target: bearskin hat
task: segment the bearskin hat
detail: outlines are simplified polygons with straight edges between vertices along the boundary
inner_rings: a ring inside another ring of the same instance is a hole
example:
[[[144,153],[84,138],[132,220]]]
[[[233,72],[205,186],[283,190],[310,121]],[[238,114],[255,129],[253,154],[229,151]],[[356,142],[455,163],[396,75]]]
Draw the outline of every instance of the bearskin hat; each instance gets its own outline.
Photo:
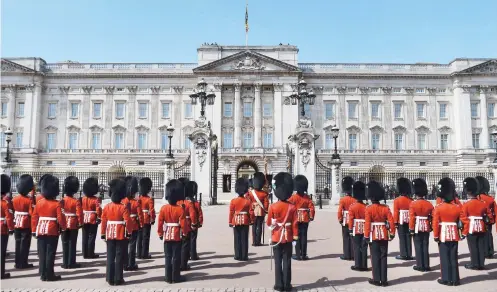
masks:
[[[293,193],[294,187],[294,185],[292,177],[289,173],[285,172],[280,172],[273,178],[274,192],[275,196],[281,201],[285,201],[289,199]]]
[[[385,190],[381,185],[381,184],[375,181],[371,181],[367,184],[366,189],[367,187],[368,198],[372,201],[379,201],[384,199],[385,197]]]
[[[189,179],[185,177],[182,177],[178,179],[179,181],[185,185],[186,185],[186,184],[189,180]]]
[[[463,184],[464,191],[467,193],[469,192],[470,193],[473,195],[478,195],[479,188],[480,190],[479,184],[477,179],[472,177],[468,177],[464,179]]]
[[[185,197],[191,199],[193,199],[195,196],[196,195],[198,186],[196,182],[194,181],[188,181],[185,186]]]
[[[242,177],[240,178],[238,178],[235,183],[235,191],[238,196],[243,196],[247,193],[249,188],[249,184],[248,180]]]
[[[247,183],[248,181],[248,186],[249,188],[253,188],[253,179],[252,178],[248,179]]]
[[[41,192],[46,199],[54,199],[58,196],[60,191],[59,180],[58,178],[52,175],[48,175],[42,180],[41,185]]]
[[[4,174],[1,174],[1,194],[6,194],[11,192],[11,178],[8,176]]]
[[[366,200],[366,186],[362,181],[358,181],[353,184],[353,198],[354,198],[359,201],[363,201]]]
[[[41,176],[37,184],[37,189],[35,190],[39,193],[41,193],[41,184],[44,178],[48,175],[50,174],[45,174]]]
[[[83,192],[87,197],[91,197],[95,196],[98,193],[99,189],[98,181],[96,178],[92,177],[89,178],[84,181],[83,186]]]
[[[412,181],[413,189],[414,194],[418,196],[423,197],[427,195],[428,193],[427,185],[425,180],[421,178],[417,178]]]
[[[130,198],[134,198],[139,189],[138,183],[138,179],[135,177],[130,177],[126,182],[126,197]]]
[[[297,193],[298,194],[303,195],[307,193],[308,187],[308,182],[307,178],[303,175],[296,175],[294,179],[294,189]]]
[[[352,188],[354,183],[354,179],[352,177],[348,176],[347,176],[342,179],[342,192],[349,194],[353,193],[352,192]]]
[[[109,182],[109,191],[112,203],[121,203],[122,200],[125,196],[127,188],[127,184],[125,180],[121,179],[113,179],[113,180]]]
[[[476,175],[475,180],[476,178],[479,184],[479,187],[478,194],[488,194],[490,190],[490,186],[489,182],[485,177],[481,176],[477,176]]]
[[[445,177],[440,180],[438,184],[439,190],[439,196],[447,202],[450,202],[454,200],[455,188],[455,184],[454,182],[451,178]]]
[[[184,196],[185,188],[184,184],[178,179],[171,179],[166,185],[166,196],[167,200],[170,205],[176,205],[178,201],[183,200]]]
[[[253,176],[253,188],[260,191],[262,190],[266,182],[266,179],[264,173],[260,172],[256,172]]]
[[[32,176],[28,174],[24,174],[19,177],[16,187],[18,193],[25,196],[29,194],[34,188],[34,181]]]
[[[145,178],[141,178],[139,182],[139,194],[142,195],[146,195],[151,191],[152,187],[153,184],[151,179],[147,177],[143,177]]]
[[[406,178],[402,177],[397,179],[397,190],[400,196],[401,195],[406,195],[408,196],[412,194],[412,189],[410,180]]]
[[[76,192],[77,193],[80,187],[79,179],[77,177],[73,176],[69,176],[64,180],[63,193],[64,193],[69,196],[73,196]]]

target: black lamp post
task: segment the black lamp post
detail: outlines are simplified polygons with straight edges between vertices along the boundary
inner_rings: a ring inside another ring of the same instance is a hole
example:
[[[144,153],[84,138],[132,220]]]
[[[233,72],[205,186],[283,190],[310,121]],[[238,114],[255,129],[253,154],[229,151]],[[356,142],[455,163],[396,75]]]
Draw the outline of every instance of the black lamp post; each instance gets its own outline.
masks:
[[[331,133],[333,137],[334,141],[334,152],[332,156],[332,159],[340,159],[340,157],[337,150],[337,139],[339,135],[339,129],[335,124],[331,129]]]
[[[5,162],[10,163],[12,162],[11,158],[10,149],[10,142],[12,141],[12,137],[13,133],[9,127],[5,133],[7,146],[6,144],[6,156],[4,160]]]
[[[168,155],[166,155],[170,158],[173,158],[172,149],[172,138],[175,130],[171,123],[166,129],[169,140],[169,147]]]
[[[491,134],[492,139],[494,143],[494,148],[496,151],[496,157],[494,159],[493,163],[497,163],[497,131],[493,131]]]
[[[313,92],[312,89],[308,92],[307,91],[307,84],[302,78],[297,85],[297,89],[289,96],[291,101],[292,105],[299,105],[301,109],[301,116],[304,117],[305,115],[305,104],[314,105],[316,96]]]
[[[208,105],[213,105],[216,95],[212,93],[208,94],[206,93],[207,89],[207,84],[203,78],[197,83],[197,87],[198,88],[194,89],[194,94],[190,95],[192,105],[198,104],[197,103],[197,99],[200,100],[201,108],[201,117],[204,117],[205,113],[205,106]]]

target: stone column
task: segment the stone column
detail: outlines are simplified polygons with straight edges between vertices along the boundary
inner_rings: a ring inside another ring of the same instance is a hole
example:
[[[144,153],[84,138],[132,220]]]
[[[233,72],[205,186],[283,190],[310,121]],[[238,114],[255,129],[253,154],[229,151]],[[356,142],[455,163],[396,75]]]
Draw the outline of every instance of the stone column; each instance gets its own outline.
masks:
[[[135,128],[135,121],[138,116],[137,109],[136,96],[136,92],[129,92],[128,97],[128,101],[125,107],[126,112],[125,113],[125,125],[127,121],[127,131],[125,139],[126,139],[125,145],[124,149],[137,149],[138,147]],[[153,96],[152,99],[159,97],[157,96]]]
[[[24,104],[24,116],[21,122],[24,133],[23,134],[23,145],[33,150],[33,135],[35,135],[34,131],[36,127],[34,118],[35,118],[36,107],[38,104],[35,97],[34,84],[26,85],[26,96]],[[13,131],[14,133],[14,129],[10,129]],[[12,138],[15,139],[15,137]]]
[[[261,133],[262,127],[262,117],[261,98],[261,94],[260,92],[261,88],[261,84],[257,83],[254,84],[255,92],[255,102],[254,123],[255,127],[254,136],[254,146],[255,148],[259,148],[263,145],[261,145],[262,137]]]
[[[109,149],[113,148],[114,144],[114,132],[112,128],[113,126],[113,121],[115,118],[115,102],[113,98],[113,90],[109,90],[108,91],[106,87],[104,99],[102,107],[103,127],[103,136],[101,137],[101,141],[102,149]]]
[[[182,149],[184,141],[183,129],[181,127],[182,123],[182,119],[184,119],[185,110],[185,106],[183,102],[182,95],[182,91],[175,91],[175,96],[174,94],[173,99],[171,102],[170,108],[171,120],[172,124],[176,129],[176,135],[174,135],[171,142],[173,149]],[[194,112],[193,105],[192,106],[192,112]]]
[[[241,125],[240,125],[242,117],[242,112],[241,97],[240,93],[241,87],[239,83],[235,83],[237,84],[234,84],[235,92],[234,102],[233,106],[234,116],[234,147],[236,148],[240,148],[241,146]]]
[[[191,179],[198,183],[198,193],[206,194],[210,194],[212,177],[211,168],[211,143],[209,140],[211,131],[205,118],[199,118],[196,122],[196,126],[190,137],[191,141]]]
[[[68,108],[69,104],[68,99],[68,93],[71,87],[67,86],[59,86],[59,89],[58,87],[60,93],[59,98],[59,106],[60,114],[58,114],[59,118],[65,122],[63,123],[67,123],[68,119]],[[61,149],[65,149],[66,147],[66,135],[67,129],[64,127],[62,127],[57,130],[56,137],[56,146],[55,148]],[[112,126],[109,126],[109,130],[110,128]]]
[[[306,176],[307,180],[309,181],[308,190],[308,194],[315,194],[316,171],[315,170],[316,165],[315,161],[315,157],[314,142],[318,136],[315,136],[312,132],[304,131],[300,132],[300,134],[298,129],[297,131],[295,143],[297,144],[295,148],[295,161],[294,174],[298,174]]]
[[[338,101],[336,105],[336,113],[337,117],[342,117],[340,118],[336,118],[335,120],[339,129],[340,129],[339,135],[336,141],[338,145],[337,144],[338,149],[346,149],[347,141],[347,137],[346,122],[348,113],[347,112],[347,103],[346,101],[347,87],[337,87],[338,94]]]
[[[438,123],[439,115],[437,111],[437,106],[436,96],[437,88],[428,88],[429,96],[429,103],[427,109],[427,115],[426,117],[430,126],[430,132],[426,133],[425,148],[435,150],[438,148],[438,140],[437,136],[438,132]],[[416,142],[416,150],[418,146],[417,141],[417,131],[415,136]]]
[[[31,131],[31,143],[30,148],[36,149],[40,148],[39,142],[40,132],[41,118],[41,114],[43,111],[42,107],[44,103],[43,104],[42,90],[42,86],[41,82],[36,82],[34,86],[33,99],[33,123]]]
[[[454,148],[458,150],[463,150],[472,149],[472,126],[470,107],[471,109],[470,94],[470,87],[461,85],[459,80],[456,79],[453,84],[454,100],[453,98],[454,116],[453,114],[455,128],[453,132],[455,136],[454,138],[450,138],[450,142],[454,143],[456,147],[451,147],[451,144],[449,142],[449,148]]]
[[[164,176],[164,186],[163,198],[163,203],[166,203],[166,197],[165,199],[166,191],[166,184],[172,179],[174,179],[174,165],[176,162],[174,158],[175,157],[166,157],[165,161]]]
[[[480,148],[485,149],[489,148],[489,139],[488,122],[487,101],[487,96],[488,86],[480,86],[479,91],[480,95],[481,115],[480,113],[481,125],[481,129],[482,127],[480,138]]]
[[[414,149],[415,141],[415,130],[414,130],[417,111],[416,104],[414,100],[414,92],[415,92],[414,88],[405,88],[408,95],[405,104],[406,108],[404,112],[406,116],[404,117],[405,125],[407,130],[404,136],[405,141],[404,142],[404,150],[410,150]]]
[[[7,127],[14,131],[16,114],[15,107],[16,107],[16,103],[15,98],[16,100],[16,94],[17,90],[16,89],[16,85],[12,84],[7,86],[8,92],[8,106],[7,104],[8,110],[7,108],[8,122]]]
[[[282,135],[283,131],[283,116],[282,112],[283,108],[282,92],[283,88],[283,84],[279,83],[273,83],[274,93],[274,148],[284,147],[286,140],[286,138],[284,142]]]
[[[82,148],[91,149],[90,132],[90,121],[92,118],[93,113],[92,112],[92,105],[91,96],[92,86],[83,86],[83,97],[81,102],[82,112],[81,117],[82,121],[82,125],[79,140],[79,144]],[[100,142],[102,146],[102,141],[100,141]]]
[[[369,99],[370,87],[360,87],[360,93],[361,101],[357,109],[358,113],[357,117],[360,125],[361,131],[358,135],[359,140],[357,144],[357,149],[370,149],[370,138],[369,121],[370,117],[369,106]]]
[[[393,148],[392,145],[392,132],[391,125],[393,125],[392,110],[392,87],[381,87],[384,94],[384,98],[383,107],[381,110],[382,119],[384,125],[390,125],[390,128],[386,127],[380,138],[381,142],[380,145],[381,149],[385,150],[389,150]]]
[[[214,83],[214,94],[216,95],[212,111],[213,114],[211,120],[213,127],[213,131],[217,136],[221,138],[222,136],[222,125],[223,109],[222,88],[222,83]]]
[[[341,165],[342,163],[340,159],[335,159],[337,160],[332,160],[331,164],[332,170],[332,189],[331,200],[330,204],[334,205],[338,204],[341,197],[342,190],[341,187],[342,174],[341,173]]]

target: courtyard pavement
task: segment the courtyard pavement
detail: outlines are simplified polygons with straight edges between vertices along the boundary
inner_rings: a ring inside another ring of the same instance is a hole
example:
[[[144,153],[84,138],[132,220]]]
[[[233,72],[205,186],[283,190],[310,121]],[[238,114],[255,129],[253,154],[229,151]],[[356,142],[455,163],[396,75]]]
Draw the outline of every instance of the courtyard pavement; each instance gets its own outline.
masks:
[[[82,268],[73,270],[64,270],[60,268],[62,247],[59,241],[55,272],[64,279],[58,282],[41,282],[38,275],[38,265],[36,253],[36,240],[32,241],[30,261],[36,266],[28,270],[14,270],[14,237],[9,238],[8,250],[10,254],[7,260],[6,268],[13,278],[1,281],[1,290],[14,292],[29,291],[61,292],[66,291],[260,291],[271,291],[274,283],[274,273],[271,269],[269,246],[249,247],[249,262],[238,262],[233,260],[233,232],[228,226],[228,205],[204,207],[204,226],[199,230],[198,247],[200,260],[191,262],[191,270],[183,273],[188,281],[180,284],[168,284],[164,282],[164,267],[163,246],[156,233],[157,225],[154,225],[151,241],[151,253],[153,258],[149,260],[138,260],[139,271],[125,272],[126,286],[110,287],[105,281],[105,242],[97,238],[96,251],[101,257],[95,260],[82,259],[80,251],[81,245],[78,241],[78,262],[82,264]],[[414,261],[399,261],[394,258],[398,254],[398,239],[393,240],[389,246],[388,277],[391,286],[383,288],[370,286],[366,280],[371,277],[371,272],[356,272],[349,269],[353,262],[339,260],[341,249],[341,230],[336,218],[336,209],[317,210],[316,220],[311,223],[309,230],[309,261],[302,262],[292,261],[292,283],[296,290],[325,291],[423,291],[497,291],[497,259],[487,260],[486,264],[488,269],[484,271],[468,271],[462,266],[470,260],[466,241],[461,242],[459,250],[461,281],[462,285],[458,287],[447,287],[439,285],[436,281],[441,273],[436,243],[431,241],[430,247],[432,272],[420,273],[413,270]],[[267,245],[269,233],[267,229],[265,235]]]

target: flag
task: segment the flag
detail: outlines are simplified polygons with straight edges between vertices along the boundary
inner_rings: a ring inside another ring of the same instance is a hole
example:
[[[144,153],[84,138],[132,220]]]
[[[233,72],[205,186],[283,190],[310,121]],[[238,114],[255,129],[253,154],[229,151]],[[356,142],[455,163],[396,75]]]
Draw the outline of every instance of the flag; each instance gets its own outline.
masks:
[[[246,6],[245,21],[245,27],[247,34],[249,30],[248,17],[248,5]]]

